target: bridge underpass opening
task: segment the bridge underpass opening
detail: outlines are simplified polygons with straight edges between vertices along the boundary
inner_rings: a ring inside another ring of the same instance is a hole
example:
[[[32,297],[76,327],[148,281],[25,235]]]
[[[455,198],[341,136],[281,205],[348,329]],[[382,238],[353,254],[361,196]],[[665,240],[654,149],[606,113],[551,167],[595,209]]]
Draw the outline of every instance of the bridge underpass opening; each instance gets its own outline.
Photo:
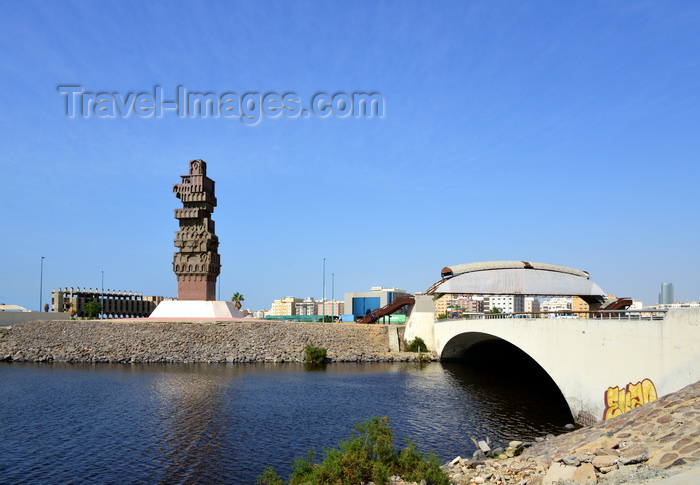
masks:
[[[505,410],[519,415],[523,405],[529,409],[522,415],[528,419],[540,419],[563,427],[567,424],[574,424],[574,417],[560,389],[546,371],[524,351],[507,341],[493,335],[477,332],[470,332],[455,336],[444,347],[441,356],[444,368],[462,380],[473,380],[475,385],[485,385],[491,388],[507,388],[507,393],[511,398],[509,403],[505,404]]]

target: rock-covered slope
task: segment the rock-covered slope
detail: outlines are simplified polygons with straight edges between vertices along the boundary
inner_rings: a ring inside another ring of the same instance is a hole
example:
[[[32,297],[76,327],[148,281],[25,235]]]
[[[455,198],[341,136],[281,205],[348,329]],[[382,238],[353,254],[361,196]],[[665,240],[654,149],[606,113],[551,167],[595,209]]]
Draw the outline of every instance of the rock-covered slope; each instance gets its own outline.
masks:
[[[583,483],[634,484],[667,476],[679,470],[700,464],[700,382],[699,382],[613,419],[539,442],[524,450],[520,456],[503,460],[455,460],[447,467],[453,484],[492,483],[527,485],[542,485],[554,483]]]
[[[378,361],[415,359],[418,354],[390,353],[387,326],[331,323],[287,323],[268,321],[236,321],[187,323],[135,321],[74,321],[27,322],[9,327],[0,327],[0,360],[12,361],[65,362],[132,362],[147,363],[170,362],[303,362],[305,346],[309,343],[328,349],[328,356],[336,361]]]

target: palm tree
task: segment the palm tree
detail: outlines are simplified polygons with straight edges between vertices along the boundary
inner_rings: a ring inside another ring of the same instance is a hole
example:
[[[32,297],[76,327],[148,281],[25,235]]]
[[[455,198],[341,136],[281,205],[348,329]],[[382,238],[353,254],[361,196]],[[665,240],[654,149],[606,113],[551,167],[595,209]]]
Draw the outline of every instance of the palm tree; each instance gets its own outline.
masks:
[[[235,306],[239,311],[242,307],[241,302],[245,300],[244,296],[240,293],[236,292],[232,297],[231,301],[235,302]]]

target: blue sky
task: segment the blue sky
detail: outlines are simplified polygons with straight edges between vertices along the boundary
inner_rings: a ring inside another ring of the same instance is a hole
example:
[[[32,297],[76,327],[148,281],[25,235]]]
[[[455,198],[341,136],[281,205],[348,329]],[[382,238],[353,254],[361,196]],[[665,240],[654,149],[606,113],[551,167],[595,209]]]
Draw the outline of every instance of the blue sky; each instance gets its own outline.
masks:
[[[273,298],[321,296],[324,256],[330,297],[330,274],[335,273],[335,296],[383,284],[421,292],[437,279],[442,266],[488,260],[532,260],[586,269],[605,291],[654,303],[662,281],[674,282],[677,300],[700,300],[698,164],[700,160],[700,5],[695,2],[236,2],[3,2],[0,22],[0,161],[2,172],[0,249],[4,255],[0,283],[0,302],[38,308],[40,259],[44,255],[44,302],[50,298],[50,289],[64,286],[97,287],[104,270],[106,287],[175,297],[177,285],[171,266],[177,202],[170,189],[194,158],[205,159],[220,202],[214,214],[222,262],[221,290],[224,297],[240,291],[251,309],[268,308]],[[383,118],[328,117],[264,118],[253,127],[230,118],[67,117],[58,85],[79,85],[89,92],[151,92],[157,84],[172,99],[179,85],[196,92],[295,93],[308,105],[315,93],[379,92],[386,100]]]

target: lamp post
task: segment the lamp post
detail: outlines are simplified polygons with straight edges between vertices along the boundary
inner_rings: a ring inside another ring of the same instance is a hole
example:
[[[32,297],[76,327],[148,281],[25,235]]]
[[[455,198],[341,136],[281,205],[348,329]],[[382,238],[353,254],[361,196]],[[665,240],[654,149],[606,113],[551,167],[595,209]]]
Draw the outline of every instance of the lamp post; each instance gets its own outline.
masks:
[[[41,260],[40,279],[40,302],[39,311],[40,313],[43,309],[43,260],[46,258],[43,256],[41,256]]]
[[[325,300],[326,296],[325,277],[325,264],[326,258],[323,258],[323,277],[322,308],[322,322],[326,323],[325,322]]]
[[[100,296],[101,310],[100,319],[104,319],[104,272],[102,269],[101,274],[101,292]]]

